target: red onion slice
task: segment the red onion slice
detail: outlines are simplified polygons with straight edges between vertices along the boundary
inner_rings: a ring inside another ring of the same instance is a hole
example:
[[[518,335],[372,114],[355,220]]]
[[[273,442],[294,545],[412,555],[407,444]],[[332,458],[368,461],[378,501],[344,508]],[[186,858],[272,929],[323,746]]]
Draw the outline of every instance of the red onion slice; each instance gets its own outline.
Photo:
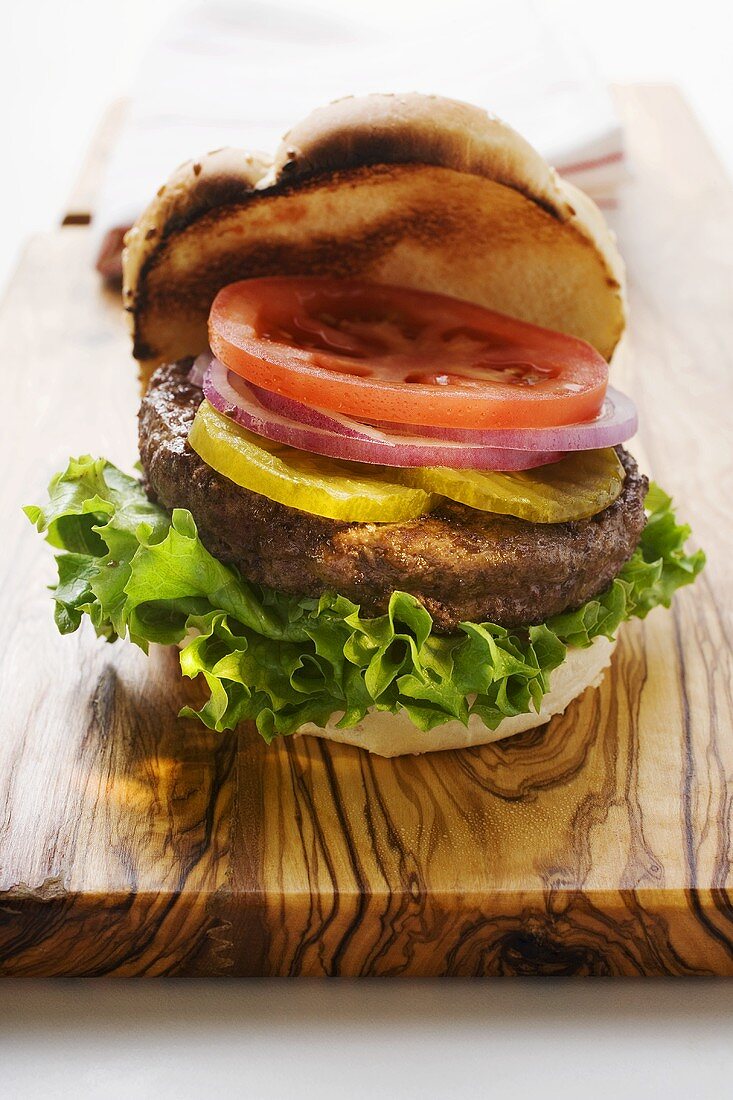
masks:
[[[204,376],[213,358],[211,352],[207,351],[199,355],[194,361],[190,369],[188,376],[188,380],[191,384],[199,387],[203,387]]]
[[[608,387],[601,414],[592,421],[560,426],[530,429],[454,429],[422,425],[417,429],[411,425],[396,425],[388,422],[364,423],[344,415],[311,408],[290,398],[248,384],[262,406],[288,419],[357,439],[395,442],[412,440],[416,438],[458,443],[465,445],[528,451],[562,452],[603,448],[623,443],[634,435],[638,426],[638,417],[634,403],[629,397],[612,387]]]
[[[261,399],[265,392],[252,386],[239,376],[230,371],[218,360],[213,358],[204,376],[203,390],[206,397],[217,410],[249,430],[265,438],[316,454],[358,462],[400,467],[441,466],[455,468],[501,471],[520,471],[547,464],[563,457],[560,451],[542,451],[461,443],[400,434],[393,436],[377,428],[317,410],[306,410],[314,424],[289,417],[283,411],[294,405],[298,410],[306,408],[298,403],[267,393],[282,412],[272,407],[272,400],[266,406]]]
[[[495,445],[503,440],[506,445],[528,450],[558,448],[565,452],[596,449],[614,446],[628,440],[636,433],[638,426],[638,415],[633,399],[609,385],[601,412],[594,420],[562,426],[514,430],[510,429],[478,430],[442,428],[427,426],[421,427],[422,433],[427,437],[469,444],[483,443]],[[403,430],[401,426],[381,422],[378,427],[397,434]]]

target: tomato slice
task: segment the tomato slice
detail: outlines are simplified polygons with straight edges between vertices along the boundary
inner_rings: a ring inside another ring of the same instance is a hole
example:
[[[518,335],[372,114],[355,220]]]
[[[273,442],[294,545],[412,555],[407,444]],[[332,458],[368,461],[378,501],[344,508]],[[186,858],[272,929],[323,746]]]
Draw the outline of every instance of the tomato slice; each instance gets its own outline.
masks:
[[[224,286],[213,302],[208,326],[212,351],[231,370],[264,389],[327,410],[343,412],[360,419],[461,428],[523,428],[557,426],[594,419],[601,411],[608,380],[608,364],[590,344],[447,296],[386,285],[330,278],[281,276],[247,280]]]

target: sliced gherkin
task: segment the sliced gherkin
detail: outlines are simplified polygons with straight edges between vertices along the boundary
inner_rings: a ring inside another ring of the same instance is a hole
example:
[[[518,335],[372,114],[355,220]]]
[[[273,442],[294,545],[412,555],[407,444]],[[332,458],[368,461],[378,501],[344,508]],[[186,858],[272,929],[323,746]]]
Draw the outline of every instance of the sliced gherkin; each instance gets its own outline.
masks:
[[[435,507],[439,498],[418,486],[410,486],[389,478],[397,471],[331,459],[292,448],[255,435],[220,413],[204,400],[198,410],[189,434],[189,444],[209,466],[236,484],[290,507],[331,519],[359,522],[394,522],[416,518]]]
[[[557,523],[588,518],[600,512],[614,502],[622,491],[625,472],[614,448],[573,452],[555,463],[522,472],[508,473],[472,470],[456,470],[440,467],[399,470],[399,477],[405,484],[444,496],[478,510],[510,515],[536,523]]]

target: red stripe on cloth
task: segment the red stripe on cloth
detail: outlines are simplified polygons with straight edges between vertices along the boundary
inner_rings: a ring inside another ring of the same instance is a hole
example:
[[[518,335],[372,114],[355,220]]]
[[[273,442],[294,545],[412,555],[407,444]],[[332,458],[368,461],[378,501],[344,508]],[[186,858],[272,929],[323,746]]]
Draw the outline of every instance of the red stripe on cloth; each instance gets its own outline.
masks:
[[[565,175],[589,170],[610,164],[619,162],[624,159],[624,155],[623,151],[616,151],[601,157],[597,158],[575,163],[557,168],[558,173]]]

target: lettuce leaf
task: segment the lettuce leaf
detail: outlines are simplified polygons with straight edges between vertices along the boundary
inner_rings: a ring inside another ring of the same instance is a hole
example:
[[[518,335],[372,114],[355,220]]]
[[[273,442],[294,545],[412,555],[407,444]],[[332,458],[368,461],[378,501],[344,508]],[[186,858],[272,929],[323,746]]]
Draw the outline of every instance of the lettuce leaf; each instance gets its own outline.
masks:
[[[668,606],[677,588],[692,582],[705,564],[702,551],[684,552],[689,529],[676,523],[670,498],[654,485],[646,498],[649,517],[638,548],[608,589],[579,609],[525,630],[508,630],[493,624],[462,623],[455,636],[436,635],[430,613],[410,594],[394,592],[386,614],[368,619],[352,601],[333,593],[316,598],[293,598],[247,581],[214,558],[201,543],[191,513],[177,508],[171,515],[148,500],[139,482],[104,460],[82,456],[53,478],[45,505],[27,507],[24,512],[57,550],[58,583],[53,589],[56,623],[61,633],[75,632],[85,614],[103,639],[128,638],[146,651],[149,643],[182,644],[180,661],[183,674],[205,680],[210,696],[195,714],[209,727],[220,731],[252,718],[267,742],[310,721],[323,725],[334,713],[344,713],[338,725],[348,728],[362,719],[369,708],[406,712],[417,727],[425,731],[453,719],[466,723],[473,713],[492,729],[505,717],[538,708],[549,687],[552,670],[562,664],[568,646],[586,647],[600,634],[612,638],[622,620],[644,616],[657,605]]]

